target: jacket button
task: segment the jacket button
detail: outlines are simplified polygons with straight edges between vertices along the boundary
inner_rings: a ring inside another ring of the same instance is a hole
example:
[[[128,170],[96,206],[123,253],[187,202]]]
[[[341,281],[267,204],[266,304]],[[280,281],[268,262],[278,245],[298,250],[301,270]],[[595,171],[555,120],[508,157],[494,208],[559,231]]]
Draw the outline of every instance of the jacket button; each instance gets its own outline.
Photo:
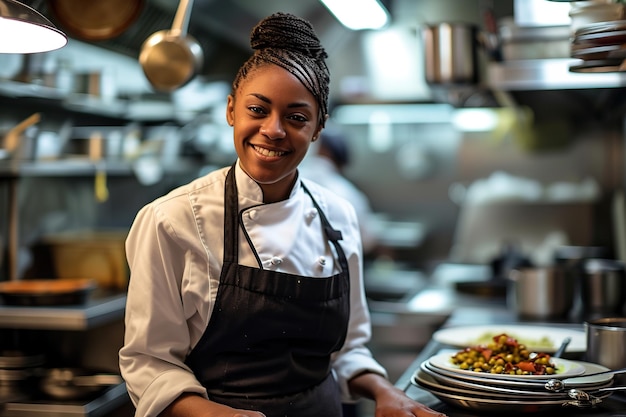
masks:
[[[274,256],[275,257],[272,257],[270,262],[271,262],[272,265],[280,265],[282,263],[282,259],[278,257]]]
[[[257,210],[252,210],[247,213],[248,217],[252,220],[255,220],[257,212],[255,211]]]
[[[325,266],[326,264],[326,258],[324,256],[320,256],[318,259],[318,263],[322,266]]]
[[[317,209],[313,208],[312,209],[311,208],[307,214],[308,219],[314,219],[317,215],[318,214]]]

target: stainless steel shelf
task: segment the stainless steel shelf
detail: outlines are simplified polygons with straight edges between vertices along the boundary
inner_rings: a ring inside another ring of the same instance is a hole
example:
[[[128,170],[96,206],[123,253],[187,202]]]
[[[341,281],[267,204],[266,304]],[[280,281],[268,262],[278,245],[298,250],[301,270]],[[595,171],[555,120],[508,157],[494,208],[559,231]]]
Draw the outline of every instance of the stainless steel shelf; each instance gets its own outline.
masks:
[[[120,384],[105,391],[102,395],[88,402],[62,402],[47,401],[43,400],[30,402],[26,401],[22,402],[13,402],[5,403],[0,409],[0,417],[100,417],[112,412],[130,401],[127,392],[125,384]]]
[[[133,174],[131,163],[120,161],[109,161],[95,162],[86,158],[82,159],[77,158],[75,159],[68,158],[51,161],[42,161],[10,160],[0,161],[0,178],[33,176],[60,177],[94,175],[97,169],[101,168],[111,175],[129,175]]]
[[[135,175],[132,161],[124,161],[106,160],[99,162],[95,162],[85,158],[67,158],[58,160],[42,161],[16,160],[0,160],[0,180],[4,178],[37,177],[37,176],[54,177],[68,177],[91,176],[95,174],[98,169],[104,169],[108,175],[115,176],[126,176]],[[192,169],[199,168],[198,163],[190,159],[181,158],[175,163],[169,163],[165,166],[162,166],[164,171],[169,174],[186,174],[192,171]]]
[[[578,73],[569,71],[570,66],[582,62],[577,59],[561,58],[563,59],[533,59],[509,61],[501,63],[490,63],[487,68],[487,75],[486,82],[491,88],[510,91],[537,90],[580,89],[599,88],[616,88],[626,86],[626,73],[620,72],[592,73]]]
[[[89,301],[84,305],[73,306],[43,307],[28,307],[0,305],[0,328],[50,330],[85,330],[123,318],[126,300],[126,294],[121,294],[102,298],[96,298]]]

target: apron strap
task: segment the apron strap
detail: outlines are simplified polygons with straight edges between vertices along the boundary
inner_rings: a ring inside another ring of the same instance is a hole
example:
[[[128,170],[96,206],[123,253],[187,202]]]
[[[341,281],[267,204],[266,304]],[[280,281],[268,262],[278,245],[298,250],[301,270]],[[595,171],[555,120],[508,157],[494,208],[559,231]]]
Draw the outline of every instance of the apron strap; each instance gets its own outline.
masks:
[[[339,263],[343,272],[349,277],[349,271],[347,259],[344,251],[338,241],[342,239],[342,234],[340,230],[334,229],[328,220],[324,212],[306,186],[301,182],[303,189],[310,197],[320,216],[320,217],[324,231],[327,237],[335,247],[337,254]]]
[[[238,263],[238,240],[239,236],[238,227],[238,197],[235,174],[235,162],[231,167],[227,174],[224,193],[224,202],[225,206],[224,213],[224,254],[223,258],[224,262]]]

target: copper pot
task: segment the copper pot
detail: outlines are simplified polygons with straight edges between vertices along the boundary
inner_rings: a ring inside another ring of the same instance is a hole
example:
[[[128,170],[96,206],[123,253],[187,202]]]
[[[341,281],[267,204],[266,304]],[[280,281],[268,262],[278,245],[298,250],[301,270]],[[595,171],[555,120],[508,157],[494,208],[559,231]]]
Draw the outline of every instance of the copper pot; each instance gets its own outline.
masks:
[[[145,0],[49,0],[48,4],[56,23],[76,38],[85,40],[98,41],[110,39],[118,36],[127,30],[139,17],[143,9]]]

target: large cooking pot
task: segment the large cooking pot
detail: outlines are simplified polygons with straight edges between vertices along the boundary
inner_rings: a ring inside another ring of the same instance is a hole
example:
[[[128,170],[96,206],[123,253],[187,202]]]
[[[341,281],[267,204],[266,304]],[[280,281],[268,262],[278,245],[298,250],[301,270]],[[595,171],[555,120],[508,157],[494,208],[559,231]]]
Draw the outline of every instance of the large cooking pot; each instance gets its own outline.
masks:
[[[421,31],[425,60],[425,77],[428,84],[474,84],[478,82],[478,63],[477,59],[478,39],[478,27],[472,24],[443,22],[424,26]]]
[[[625,313],[626,293],[626,267],[622,261],[610,259],[587,259],[584,264],[584,270],[581,276],[581,296],[583,311],[587,319],[593,318],[604,317],[613,315],[620,316]]]
[[[546,266],[544,267],[523,267],[512,270],[509,274],[510,285],[507,291],[507,303],[520,317],[532,320],[539,320],[563,318],[568,316],[573,305],[574,295],[574,282],[562,267],[554,266]]]

